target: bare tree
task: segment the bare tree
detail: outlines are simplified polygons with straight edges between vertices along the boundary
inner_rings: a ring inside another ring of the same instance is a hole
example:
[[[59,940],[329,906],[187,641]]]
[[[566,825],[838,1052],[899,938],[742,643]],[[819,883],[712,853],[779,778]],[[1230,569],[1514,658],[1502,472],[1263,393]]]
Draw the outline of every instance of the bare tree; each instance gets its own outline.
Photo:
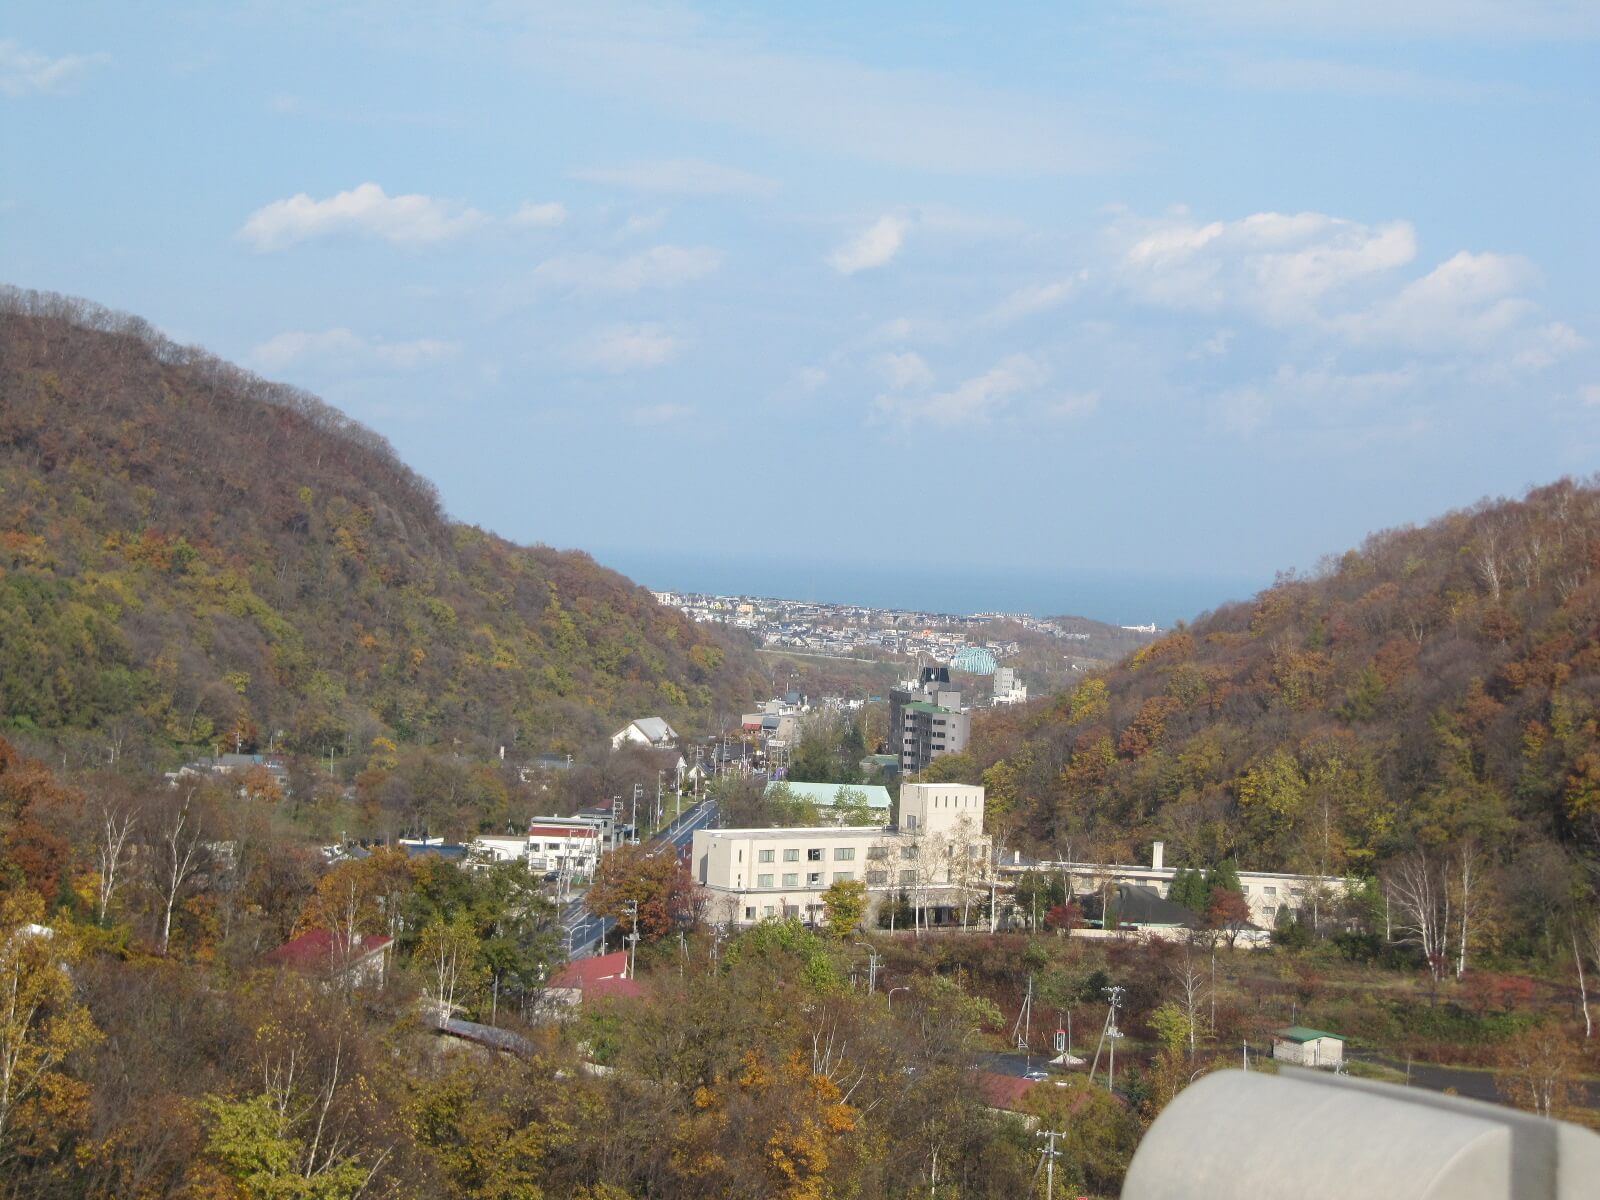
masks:
[[[1573,950],[1577,971],[1581,1004],[1585,1025],[1585,1040],[1592,1038],[1593,1024],[1587,994],[1587,982],[1584,966],[1585,958],[1600,969],[1600,912],[1589,912],[1574,918],[1571,929]]]
[[[1439,866],[1430,859],[1424,850],[1419,849],[1393,863],[1384,877],[1384,892],[1389,905],[1397,941],[1417,946],[1425,957],[1435,985],[1439,982],[1448,960],[1448,944],[1451,921],[1449,886]]]
[[[1468,839],[1458,847],[1454,872],[1457,889],[1456,899],[1459,910],[1459,936],[1455,974],[1459,980],[1467,969],[1469,946],[1475,934],[1478,920],[1487,911],[1488,901],[1483,878],[1485,863],[1476,842]]]
[[[95,838],[96,863],[99,875],[97,891],[97,921],[104,923],[119,882],[118,875],[124,863],[124,852],[136,825],[138,813],[135,803],[103,797],[97,804]]]
[[[1183,957],[1174,964],[1171,970],[1172,977],[1178,985],[1179,1003],[1185,1014],[1188,1025],[1191,1061],[1197,1052],[1196,1033],[1202,1008],[1206,1005],[1207,989],[1207,975],[1186,948]]]
[[[186,885],[199,869],[203,855],[201,821],[193,806],[194,789],[190,788],[167,815],[160,828],[157,861],[154,865],[156,887],[162,903],[162,923],[159,947],[162,956],[168,953],[173,912]]]

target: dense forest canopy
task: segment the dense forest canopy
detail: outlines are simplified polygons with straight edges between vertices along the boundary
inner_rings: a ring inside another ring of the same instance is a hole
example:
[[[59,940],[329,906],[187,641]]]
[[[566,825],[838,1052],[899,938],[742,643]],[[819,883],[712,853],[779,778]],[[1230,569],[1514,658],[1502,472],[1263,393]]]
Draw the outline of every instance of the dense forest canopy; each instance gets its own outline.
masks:
[[[201,351],[172,344],[140,321],[60,297],[11,290],[0,294],[0,715],[9,728],[109,759],[142,752],[157,762],[180,750],[278,748],[310,755],[361,753],[376,737],[412,743],[570,751],[628,718],[655,713],[691,730],[748,699],[757,669],[750,650],[656,605],[649,593],[580,553],[522,547],[445,517],[434,487],[400,462],[383,439],[304,392],[256,378]]]
[[[1503,911],[1528,919],[1506,921],[1507,933],[1533,928],[1600,878],[1600,488],[1595,481],[1562,480],[1512,502],[1485,502],[1427,525],[1382,532],[1306,577],[1286,573],[1251,602],[1230,605],[1171,632],[1060,698],[980,720],[968,770],[990,786],[990,806],[1005,836],[1056,854],[1126,860],[1163,838],[1169,863],[1202,867],[1229,858],[1252,867],[1370,875],[1417,851],[1445,862],[1466,852],[1493,867]]]

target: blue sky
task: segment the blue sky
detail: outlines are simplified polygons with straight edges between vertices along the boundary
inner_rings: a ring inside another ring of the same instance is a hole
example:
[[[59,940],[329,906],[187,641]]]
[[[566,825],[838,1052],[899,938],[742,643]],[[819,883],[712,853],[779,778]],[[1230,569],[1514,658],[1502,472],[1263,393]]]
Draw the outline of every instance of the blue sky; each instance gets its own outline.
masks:
[[[1596,302],[1600,4],[1485,0],[1229,0],[1029,5],[236,4],[68,5],[20,0],[0,20],[0,278],[122,308],[268,376],[307,387],[380,431],[441,489],[451,513],[519,540],[589,548],[605,561],[674,554],[833,563],[1261,578],[1355,544],[1367,533],[1600,464],[1600,302]],[[914,496],[946,487],[964,504],[897,524]]]

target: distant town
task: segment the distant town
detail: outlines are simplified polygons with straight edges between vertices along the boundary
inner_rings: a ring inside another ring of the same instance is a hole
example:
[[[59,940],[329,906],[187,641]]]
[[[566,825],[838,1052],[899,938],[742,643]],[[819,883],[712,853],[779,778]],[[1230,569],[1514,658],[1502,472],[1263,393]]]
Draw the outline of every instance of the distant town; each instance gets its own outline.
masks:
[[[995,612],[955,614],[753,596],[654,591],[658,603],[677,608],[696,622],[722,624],[748,631],[762,648],[836,657],[893,655],[950,665],[962,653],[986,649],[996,660],[1017,655],[1022,647],[1018,637],[993,637],[992,630],[1008,627],[1070,643],[1088,643],[1094,635],[1083,618],[1042,619],[1029,614]],[[1153,635],[1161,631],[1153,624],[1116,626],[1129,633]]]

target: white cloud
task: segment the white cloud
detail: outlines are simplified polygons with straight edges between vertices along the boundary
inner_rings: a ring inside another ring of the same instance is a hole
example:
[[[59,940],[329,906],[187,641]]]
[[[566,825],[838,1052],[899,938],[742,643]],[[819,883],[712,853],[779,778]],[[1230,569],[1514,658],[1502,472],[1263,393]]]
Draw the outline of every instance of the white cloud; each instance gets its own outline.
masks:
[[[902,217],[886,215],[857,235],[835,249],[828,257],[829,264],[839,273],[847,275],[884,265],[893,259],[901,249],[909,223]]]
[[[1036,407],[1041,417],[1062,421],[1078,419],[1089,416],[1098,409],[1102,395],[1097,389],[1085,392],[1069,393],[1056,399],[1043,402]]]
[[[1230,329],[1221,329],[1203,340],[1189,356],[1191,358],[1222,358],[1228,354],[1235,336],[1234,331]]]
[[[1395,344],[1422,350],[1480,348],[1497,342],[1535,310],[1531,302],[1513,294],[1534,279],[1533,267],[1521,257],[1488,253],[1476,254],[1463,251],[1364,310],[1337,318],[1335,325],[1354,342]]]
[[[712,274],[720,268],[723,258],[721,251],[708,247],[685,247],[663,244],[629,256],[611,257],[591,253],[560,256],[540,264],[533,273],[535,285],[568,289],[583,293],[629,293],[649,289],[673,288]]]
[[[1197,222],[1183,210],[1171,216],[1153,220],[1125,218],[1113,223],[1110,234],[1116,252],[1119,278],[1140,299],[1160,306],[1215,311],[1231,308],[1248,310],[1270,325],[1293,325],[1316,320],[1318,306],[1325,298],[1381,276],[1411,261],[1416,255],[1416,236],[1412,225],[1401,220],[1374,226],[1317,213],[1284,214],[1264,211],[1233,222]]]
[[[509,219],[508,223],[515,227],[549,228],[561,225],[567,219],[568,213],[564,205],[558,202],[546,202],[542,203],[524,202]]]
[[[775,181],[741,169],[696,159],[646,160],[614,167],[580,169],[571,173],[574,178],[640,191],[681,195],[769,195],[778,189]]]
[[[619,325],[598,331],[580,357],[587,365],[617,373],[660,366],[674,358],[683,344],[679,339],[653,324]]]
[[[64,92],[70,89],[84,73],[93,68],[110,62],[110,56],[104,53],[70,54],[54,58],[30,49],[11,39],[0,39],[0,92],[11,97]]]
[[[1057,307],[1066,302],[1087,276],[1087,272],[1081,271],[1071,278],[1044,284],[1033,285],[1016,290],[987,314],[984,319],[993,324],[1007,324]]]
[[[1582,386],[1579,390],[1579,397],[1584,405],[1592,407],[1600,407],[1600,384],[1589,384]]]
[[[462,349],[458,342],[429,339],[396,342],[364,337],[343,326],[319,332],[293,331],[282,333],[255,347],[249,355],[252,363],[264,370],[280,370],[304,362],[347,369],[376,367],[393,370],[414,370],[454,357]]]
[[[826,385],[830,377],[828,371],[822,368],[813,366],[801,369],[797,374],[796,381],[803,390],[809,392],[814,392]]]
[[[950,390],[929,395],[887,395],[878,397],[874,404],[874,417],[879,420],[892,420],[904,425],[929,424],[945,428],[986,424],[1007,407],[1014,396],[1036,389],[1047,380],[1048,374],[1042,366],[1025,354],[1015,354],[1007,357],[982,374],[967,380]]]
[[[645,426],[658,426],[686,419],[693,415],[695,411],[694,406],[675,403],[666,402],[657,404],[634,407],[628,411],[629,419],[635,424]]]
[[[278,251],[311,238],[350,233],[379,238],[398,244],[428,244],[457,237],[483,224],[486,218],[476,210],[422,194],[388,196],[379,184],[368,182],[318,202],[304,193],[268,204],[252,213],[238,235],[260,252]]]
[[[879,357],[876,364],[880,373],[893,390],[922,389],[933,386],[935,375],[924,360],[916,352],[894,353],[890,352]]]
[[[666,221],[666,213],[662,211],[634,214],[628,216],[612,237],[613,242],[621,242],[642,234],[652,233],[662,228]]]

